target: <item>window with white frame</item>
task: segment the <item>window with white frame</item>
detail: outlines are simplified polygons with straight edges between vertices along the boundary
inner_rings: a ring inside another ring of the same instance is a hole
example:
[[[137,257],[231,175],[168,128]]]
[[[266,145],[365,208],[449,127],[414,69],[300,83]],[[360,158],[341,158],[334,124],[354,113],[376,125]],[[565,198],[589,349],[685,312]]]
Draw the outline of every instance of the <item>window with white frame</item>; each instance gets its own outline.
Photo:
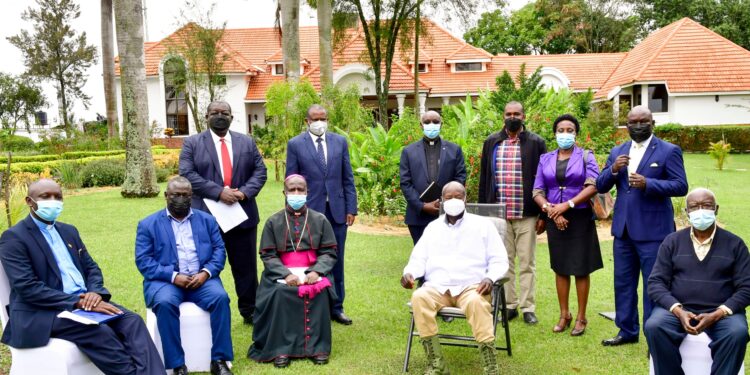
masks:
[[[461,63],[455,63],[455,68],[454,68],[456,72],[479,72],[483,71],[484,66],[482,62],[463,62]]]

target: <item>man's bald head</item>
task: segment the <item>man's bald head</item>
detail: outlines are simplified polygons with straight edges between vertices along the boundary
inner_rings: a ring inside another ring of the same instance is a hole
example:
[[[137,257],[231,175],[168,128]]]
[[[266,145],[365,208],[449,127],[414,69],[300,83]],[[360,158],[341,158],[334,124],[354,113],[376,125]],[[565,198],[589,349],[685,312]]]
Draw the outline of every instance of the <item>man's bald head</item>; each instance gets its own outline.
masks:
[[[176,176],[168,180],[167,189],[164,194],[168,194],[170,191],[181,190],[188,190],[192,193],[192,186],[189,180],[182,176]]]
[[[211,114],[212,109],[216,109],[227,110],[231,116],[232,110],[230,105],[228,102],[221,100],[215,100],[208,105],[207,110],[207,115]]]
[[[648,122],[653,122],[653,118],[652,113],[647,106],[640,105],[632,108],[628,113],[627,118],[629,123]]]
[[[60,185],[53,180],[44,178],[31,183],[28,188],[28,196],[34,197],[40,195],[40,193],[52,191],[59,191],[61,196],[62,194]]]
[[[691,205],[695,206],[702,203],[710,203],[716,207],[716,197],[714,193],[710,190],[706,188],[700,187],[694,189],[687,194],[686,199],[686,207],[690,212],[690,207]]]
[[[430,110],[426,112],[421,116],[421,122],[422,124],[429,123],[440,123],[442,119],[439,113],[433,110]]]
[[[457,181],[453,181],[448,183],[443,187],[442,192],[442,197],[443,201],[451,199],[458,199],[465,200],[466,194],[466,190],[463,184]]]
[[[55,218],[42,219],[36,212],[39,208],[38,202],[52,200],[63,201],[63,194],[60,185],[53,180],[49,179],[40,179],[30,184],[28,188],[28,192],[25,200],[26,204],[30,209],[32,215],[36,218],[48,223],[54,221]]]

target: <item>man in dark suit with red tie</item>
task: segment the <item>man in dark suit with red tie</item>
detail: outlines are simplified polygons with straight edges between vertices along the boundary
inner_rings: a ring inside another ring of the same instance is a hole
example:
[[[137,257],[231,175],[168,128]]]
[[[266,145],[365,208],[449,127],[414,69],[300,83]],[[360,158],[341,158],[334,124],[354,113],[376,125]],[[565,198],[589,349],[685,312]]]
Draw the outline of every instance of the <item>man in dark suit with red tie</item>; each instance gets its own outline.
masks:
[[[208,105],[206,117],[210,129],[185,139],[180,156],[179,173],[190,181],[193,189],[192,208],[210,213],[203,199],[220,201],[228,205],[239,203],[249,218],[227,232],[222,231],[222,237],[225,244],[238,298],[238,308],[246,324],[252,324],[252,318],[255,307],[257,281],[256,247],[257,225],[259,221],[258,211],[255,199],[266,181],[266,168],[261,155],[253,139],[247,135],[228,130],[233,119],[230,105],[223,101],[215,101]]]

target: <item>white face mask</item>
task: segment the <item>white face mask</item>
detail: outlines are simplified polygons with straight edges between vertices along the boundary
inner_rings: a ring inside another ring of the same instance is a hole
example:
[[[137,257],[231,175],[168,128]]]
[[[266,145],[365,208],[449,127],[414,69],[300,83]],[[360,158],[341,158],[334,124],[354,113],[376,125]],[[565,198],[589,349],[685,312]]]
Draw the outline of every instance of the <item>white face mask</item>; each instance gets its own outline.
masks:
[[[327,128],[327,122],[325,121],[315,121],[309,124],[309,129],[311,133],[317,136],[321,136],[326,132]]]
[[[464,212],[465,208],[465,203],[462,199],[450,199],[444,202],[443,203],[443,208],[446,214],[453,217],[458,216]]]

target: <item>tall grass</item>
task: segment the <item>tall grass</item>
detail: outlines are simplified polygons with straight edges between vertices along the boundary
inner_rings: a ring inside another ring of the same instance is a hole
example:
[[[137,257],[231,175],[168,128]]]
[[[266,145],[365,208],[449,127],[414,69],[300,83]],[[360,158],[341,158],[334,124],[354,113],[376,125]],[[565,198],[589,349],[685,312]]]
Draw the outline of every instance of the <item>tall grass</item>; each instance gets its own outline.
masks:
[[[74,161],[64,161],[55,171],[55,175],[60,183],[63,187],[71,189],[80,188],[82,182],[81,171],[82,167],[81,163]]]

